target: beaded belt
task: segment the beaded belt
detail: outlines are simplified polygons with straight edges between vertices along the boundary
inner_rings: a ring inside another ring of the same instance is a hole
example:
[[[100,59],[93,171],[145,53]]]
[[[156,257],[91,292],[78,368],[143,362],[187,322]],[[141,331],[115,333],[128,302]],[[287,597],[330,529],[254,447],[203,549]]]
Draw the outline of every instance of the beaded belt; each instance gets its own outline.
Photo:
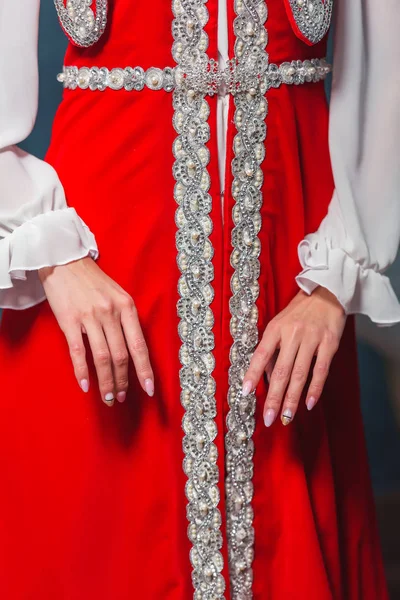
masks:
[[[77,88],[104,91],[107,87],[114,90],[139,91],[146,87],[152,90],[163,90],[169,92],[180,86],[195,94],[210,95],[218,94],[223,95],[230,94],[234,95],[240,92],[247,92],[254,95],[258,92],[264,93],[271,88],[277,88],[282,84],[302,84],[306,82],[317,82],[323,80],[331,70],[331,65],[327,63],[325,59],[296,60],[278,65],[273,63],[267,64],[264,70],[259,71],[246,68],[235,59],[229,60],[224,68],[219,68],[217,61],[210,59],[205,63],[197,65],[185,70],[181,67],[167,67],[163,69],[152,67],[145,70],[141,67],[114,68],[110,70],[104,67],[88,67],[64,66],[62,72],[57,77],[58,81],[64,84],[64,88],[73,89]]]

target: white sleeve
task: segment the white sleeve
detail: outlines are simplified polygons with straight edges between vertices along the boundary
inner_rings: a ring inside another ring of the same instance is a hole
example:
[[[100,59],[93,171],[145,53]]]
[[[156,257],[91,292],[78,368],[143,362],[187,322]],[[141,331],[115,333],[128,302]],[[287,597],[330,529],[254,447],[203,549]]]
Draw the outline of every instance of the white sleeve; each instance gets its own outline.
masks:
[[[299,243],[298,252],[303,271],[296,277],[297,284],[309,294],[319,285],[329,289],[338,299],[347,313],[364,313],[379,325],[390,325],[400,321],[400,305],[388,278],[382,274],[395,259],[399,247],[400,235],[400,85],[399,69],[400,49],[400,11],[398,0],[336,0],[337,10],[335,28],[333,82],[330,109],[329,142],[335,189],[327,214],[317,231],[308,235]]]
[[[50,165],[19,149],[14,145],[25,139],[32,130],[36,118],[38,89],[37,44],[39,9],[39,0],[1,0],[0,11],[0,307],[23,309],[36,304],[46,297],[37,272],[40,267],[63,264],[89,255],[96,259],[98,252],[94,236],[73,208],[67,206],[63,189],[56,173]]]

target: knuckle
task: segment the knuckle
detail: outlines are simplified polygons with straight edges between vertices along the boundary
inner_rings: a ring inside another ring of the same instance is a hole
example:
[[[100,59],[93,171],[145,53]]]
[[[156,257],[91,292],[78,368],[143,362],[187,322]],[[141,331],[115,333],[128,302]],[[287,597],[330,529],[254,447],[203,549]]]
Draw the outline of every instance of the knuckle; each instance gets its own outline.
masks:
[[[94,357],[95,363],[101,366],[107,365],[110,361],[110,354],[108,350],[104,349],[100,349],[96,351],[95,350]]]
[[[86,306],[82,311],[81,316],[83,321],[87,321],[92,320],[95,318],[95,307],[92,305],[88,305],[90,306]]]
[[[331,330],[326,330],[324,335],[324,339],[325,343],[329,346],[330,349],[334,349],[336,350],[339,346],[340,339],[338,335],[334,332]]]
[[[289,389],[285,397],[285,404],[294,407],[292,406],[297,406],[299,401],[299,395],[293,391]]]
[[[322,394],[323,388],[323,384],[318,382],[312,382],[309,389],[310,393],[316,397],[318,397]]]
[[[114,310],[114,306],[113,303],[110,298],[104,298],[98,303],[97,307],[97,311],[98,309],[99,313],[105,316],[109,316],[113,314]]]
[[[329,371],[329,363],[326,361],[317,361],[317,362],[315,366],[315,371],[317,375],[317,376],[325,378],[327,375]]]
[[[268,349],[266,344],[261,342],[255,351],[253,355],[253,361],[252,359],[253,364],[258,364],[266,361],[266,360],[268,356]]]
[[[75,365],[74,371],[77,377],[79,378],[87,375],[87,368],[86,364]]]
[[[126,390],[128,387],[128,379],[125,377],[118,377],[120,378],[116,379],[116,386],[120,392],[121,391]]]
[[[307,376],[307,372],[304,366],[300,364],[296,365],[295,365],[293,369],[292,374],[293,379],[297,381],[301,381],[305,380]]]
[[[114,388],[114,382],[112,378],[108,377],[107,378],[99,379],[100,386],[103,395],[109,392],[113,392]]]
[[[272,374],[272,378],[277,381],[282,381],[288,378],[289,373],[289,369],[288,366],[284,365],[280,365],[276,364]]]
[[[127,352],[121,351],[113,355],[113,362],[115,366],[119,367],[123,367],[127,365],[128,361],[128,356]]]
[[[119,303],[122,309],[126,309],[135,310],[135,305],[132,297],[128,294],[124,294],[120,299]]]
[[[81,342],[77,341],[74,341],[69,344],[70,354],[77,358],[85,355],[85,350],[84,346]]]
[[[141,364],[137,365],[136,370],[137,374],[141,376],[145,379],[148,377],[152,377],[152,371],[150,365],[148,361],[146,361]]]
[[[132,351],[135,353],[141,353],[146,352],[147,354],[147,347],[145,339],[142,337],[136,337],[132,342]]]
[[[282,400],[281,395],[275,392],[271,392],[267,397],[266,403],[267,407],[272,408],[276,408],[280,406]]]

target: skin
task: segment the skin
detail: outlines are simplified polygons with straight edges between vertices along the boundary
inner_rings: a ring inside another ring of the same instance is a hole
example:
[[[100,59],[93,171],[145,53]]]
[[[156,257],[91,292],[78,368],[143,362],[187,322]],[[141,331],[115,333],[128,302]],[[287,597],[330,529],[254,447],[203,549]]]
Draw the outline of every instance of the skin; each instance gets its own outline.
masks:
[[[271,426],[280,412],[283,424],[287,425],[293,420],[310,371],[312,368],[312,378],[307,392],[306,403],[309,410],[313,408],[320,398],[332,360],[338,348],[345,324],[346,316],[342,307],[334,295],[324,288],[318,286],[310,296],[300,290],[286,308],[275,316],[269,323],[265,330],[261,340],[254,353],[243,381],[243,392],[245,396],[255,389],[264,372],[269,380],[269,387],[264,409],[264,419],[266,426]],[[313,369],[312,362],[315,355],[316,359]]]
[[[132,358],[138,379],[143,389],[152,397],[154,390],[154,377],[150,362],[148,349],[142,331],[133,299],[114,281],[103,272],[92,258],[87,257],[67,264],[54,267],[45,267],[39,270],[39,275],[51,308],[66,338],[76,378],[81,388],[86,392],[89,388],[89,373],[83,336],[87,336],[94,361],[102,400],[111,407],[115,398],[122,403],[125,399],[128,383],[128,358]]]
[[[86,334],[92,353],[102,399],[110,407],[116,398],[121,402],[125,400],[128,383],[128,365],[131,357],[139,381],[143,389],[152,397],[154,390],[154,378],[146,342],[143,335],[134,301],[120,286],[103,272],[92,258],[87,257],[61,266],[41,268],[39,274],[50,306],[67,341],[76,378],[83,392],[89,390],[89,377],[84,340]],[[307,406],[310,411],[319,400],[334,356],[338,348],[346,320],[344,310],[334,295],[324,288],[318,286],[310,296],[300,290],[286,308],[270,321],[254,353],[243,381],[243,394],[247,395],[255,389],[262,376],[266,375],[270,383],[264,409],[264,420],[267,426],[272,425],[280,411],[282,421],[285,425],[293,420],[311,368],[312,379],[307,392]],[[312,362],[315,355],[317,360],[312,368]]]

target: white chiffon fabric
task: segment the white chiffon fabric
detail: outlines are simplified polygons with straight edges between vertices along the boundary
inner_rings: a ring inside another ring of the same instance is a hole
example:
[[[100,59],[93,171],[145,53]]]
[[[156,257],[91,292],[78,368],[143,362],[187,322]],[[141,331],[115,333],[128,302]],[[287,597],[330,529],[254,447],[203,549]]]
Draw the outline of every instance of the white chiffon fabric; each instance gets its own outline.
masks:
[[[338,298],[347,313],[364,313],[379,325],[389,325],[400,321],[400,305],[388,279],[383,273],[395,258],[400,240],[400,172],[399,167],[400,141],[400,82],[396,74],[400,48],[400,14],[396,0],[386,0],[384,4],[373,0],[336,0],[337,20],[335,31],[334,73],[330,112],[330,150],[335,183],[335,190],[328,212],[317,231],[308,235],[299,245],[299,257],[302,270],[296,278],[297,284],[309,294],[319,285],[326,287]],[[98,248],[93,234],[72,208],[68,208],[62,186],[53,168],[42,161],[19,150],[15,145],[27,137],[34,126],[37,108],[37,44],[39,0],[2,0],[0,13],[0,170],[0,306],[22,310],[46,298],[36,270],[42,266],[62,264],[87,256],[98,257]],[[221,181],[224,182],[228,96],[218,98],[218,146]],[[219,0],[219,53],[221,62],[227,58],[226,0]]]
[[[319,285],[329,289],[338,299],[347,313],[364,313],[381,326],[400,322],[400,305],[388,278],[382,274],[394,260],[398,250],[400,235],[400,81],[398,73],[398,63],[400,56],[400,11],[398,0],[379,2],[375,0],[338,0],[335,29],[333,83],[330,107],[330,152],[335,184],[335,190],[328,211],[317,232],[308,235],[299,245],[299,256],[303,271],[295,278],[302,289],[309,294]]]
[[[68,207],[63,189],[56,172],[51,166],[15,146],[29,135],[36,119],[38,90],[37,59],[37,47],[39,0],[1,0],[0,13],[0,239],[0,308],[25,309],[45,299],[45,294],[37,272],[40,267],[64,264],[87,256],[98,257],[98,250],[94,236],[73,208]]]

